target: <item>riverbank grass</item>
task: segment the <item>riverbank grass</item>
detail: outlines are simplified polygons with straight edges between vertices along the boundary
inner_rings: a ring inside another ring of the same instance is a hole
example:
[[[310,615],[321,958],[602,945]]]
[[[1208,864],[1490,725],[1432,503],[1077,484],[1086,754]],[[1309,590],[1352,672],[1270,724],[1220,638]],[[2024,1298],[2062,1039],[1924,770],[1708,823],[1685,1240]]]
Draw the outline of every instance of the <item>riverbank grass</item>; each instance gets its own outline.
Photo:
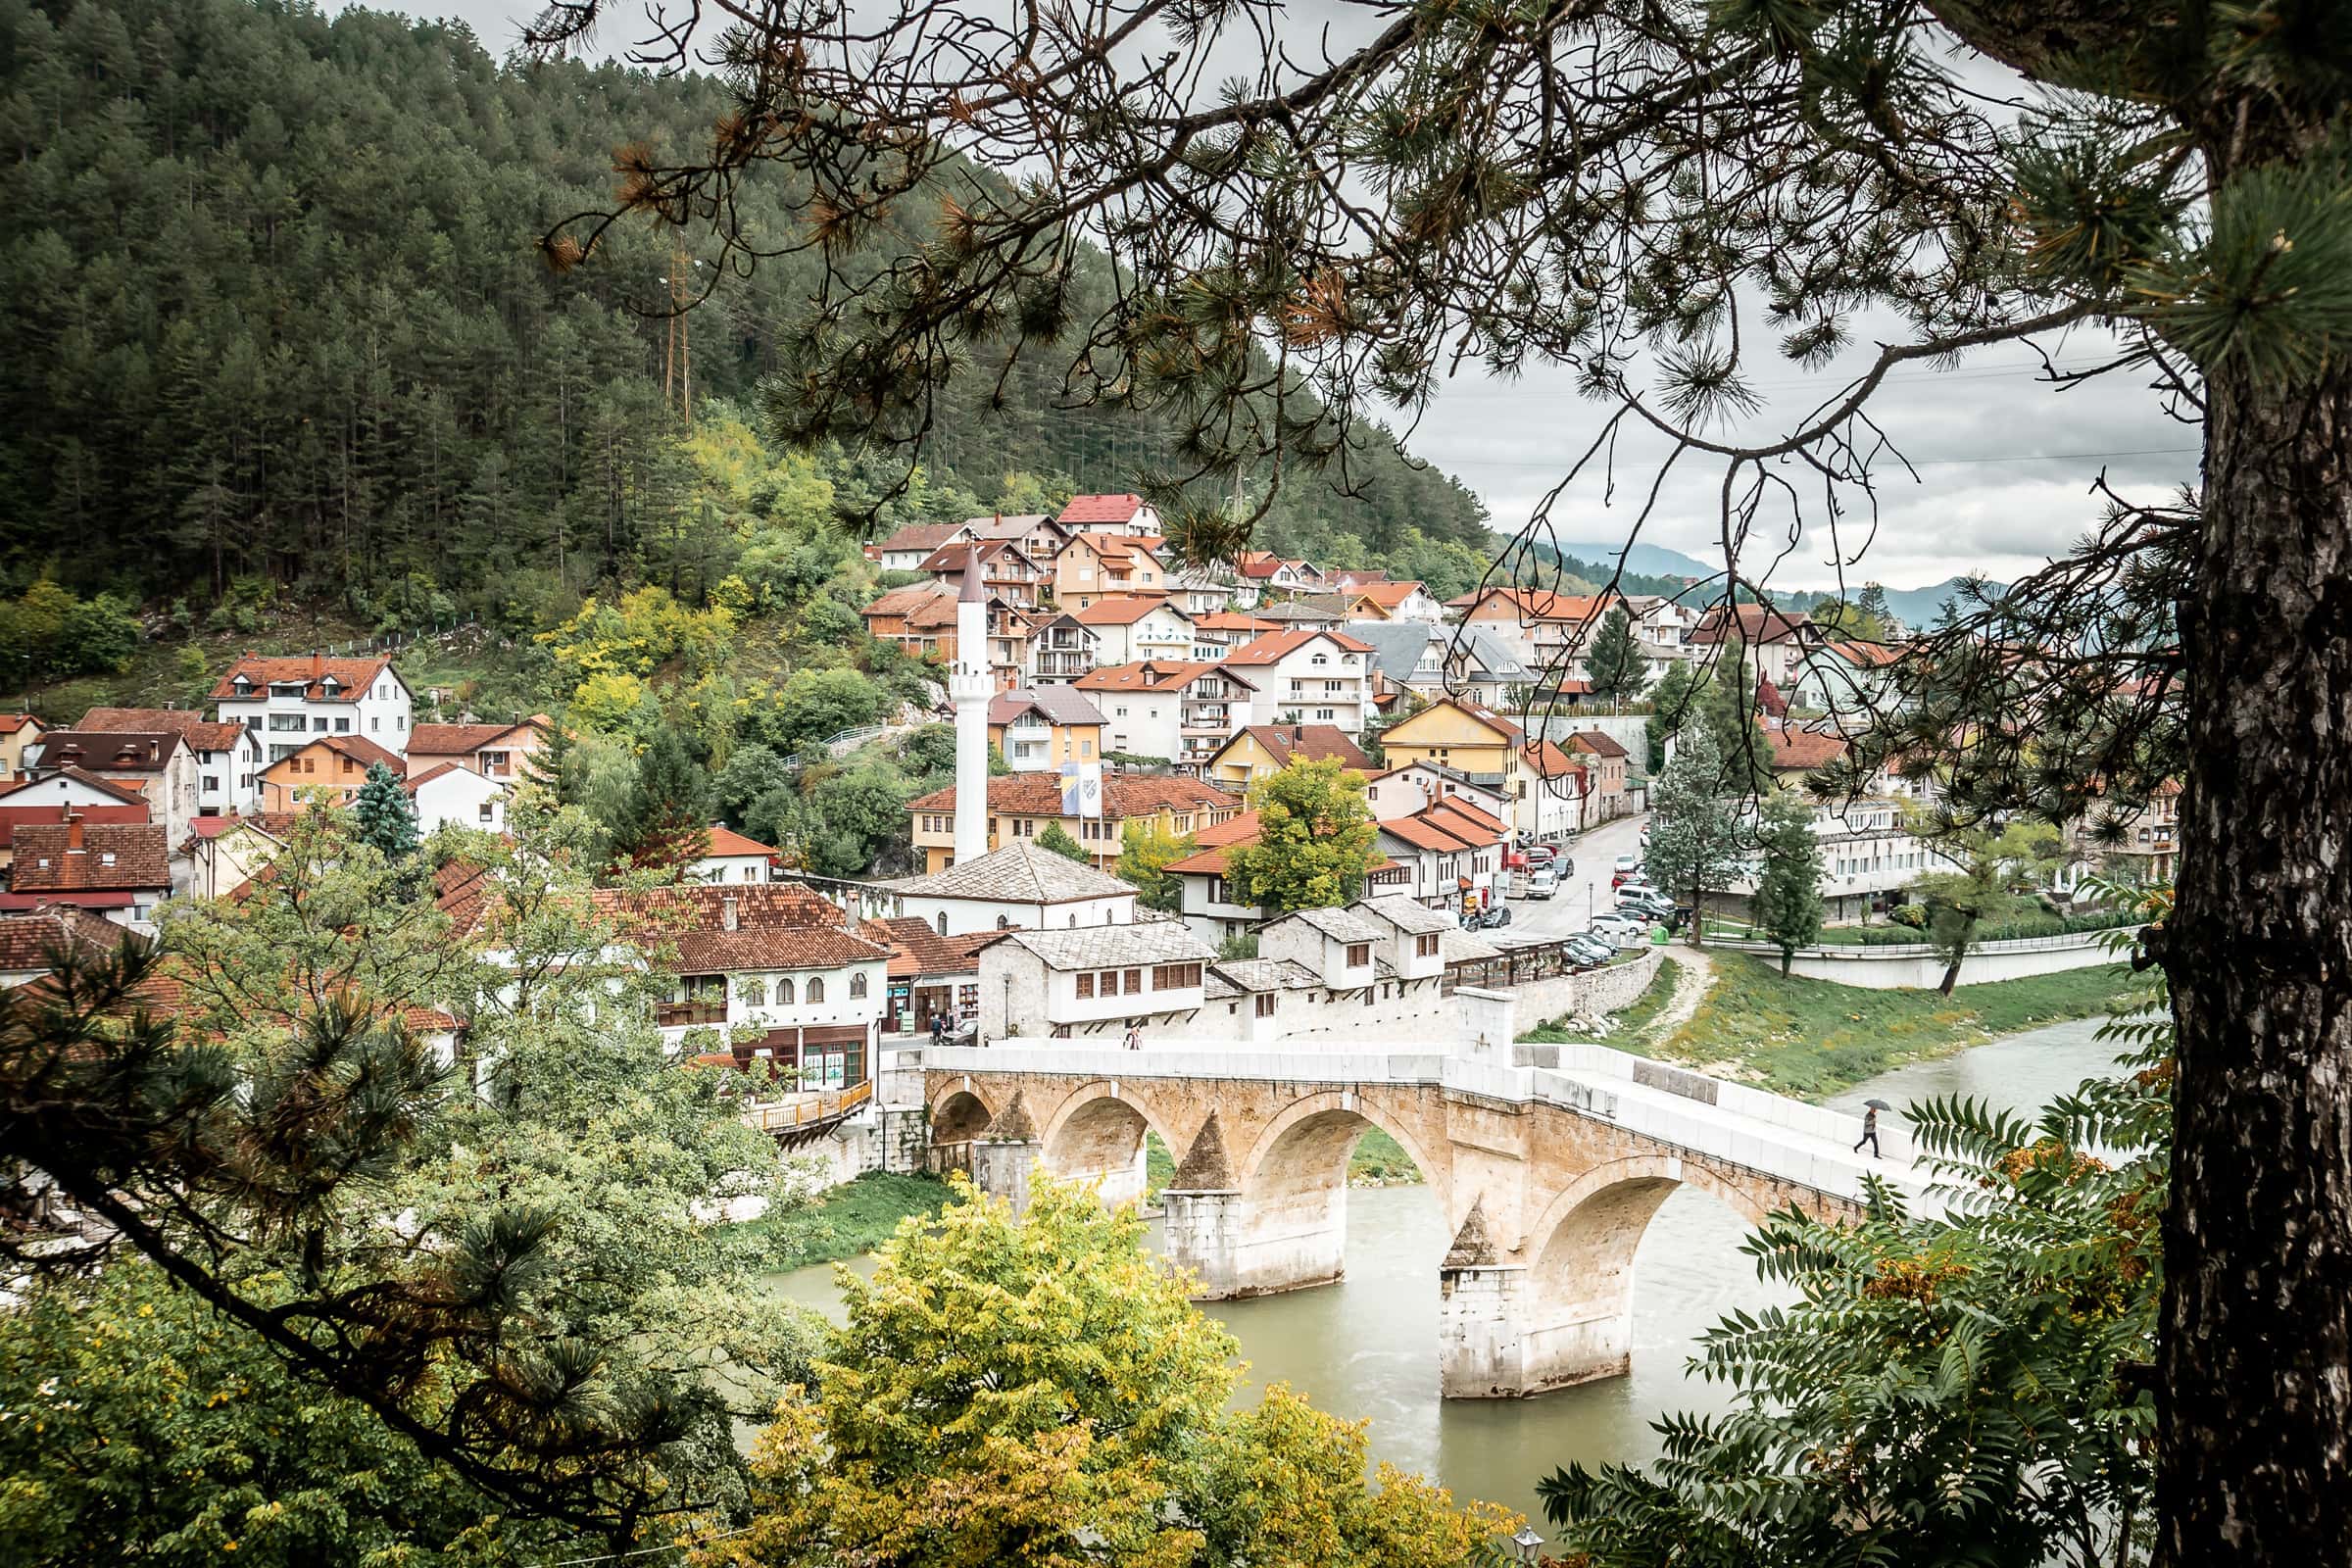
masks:
[[[878,1248],[906,1216],[934,1216],[952,1196],[945,1182],[925,1176],[871,1172],[819,1195],[814,1201],[742,1223],[742,1231],[765,1244],[774,1268],[790,1269],[846,1259]]]
[[[1820,1100],[1906,1061],[1929,1058],[2045,1024],[2105,1014],[2136,993],[2130,967],[2119,963],[1958,988],[1949,999],[1932,990],[1871,990],[1780,973],[1776,964],[1746,954],[1714,954],[1715,982],[1690,1017],[1647,1054],[1802,1099]]]
[[[1610,1014],[1613,1026],[1605,1038],[1573,1029],[1566,1018],[1553,1019],[1519,1035],[1518,1042],[1528,1044],[1598,1044],[1639,1055],[1652,1054],[1647,1043],[1659,1014],[1668,1006],[1682,978],[1681,967],[1672,956],[1662,956],[1650,982],[1627,1007]]]

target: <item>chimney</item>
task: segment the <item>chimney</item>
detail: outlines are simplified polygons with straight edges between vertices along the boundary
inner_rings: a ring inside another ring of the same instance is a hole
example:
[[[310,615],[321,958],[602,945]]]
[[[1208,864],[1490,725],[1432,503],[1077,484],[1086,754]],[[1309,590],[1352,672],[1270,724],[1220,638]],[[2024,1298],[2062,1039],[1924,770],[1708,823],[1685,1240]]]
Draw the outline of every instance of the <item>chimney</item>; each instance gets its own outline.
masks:
[[[731,932],[739,929],[739,904],[737,896],[730,891],[722,899],[721,922],[723,930]]]
[[[69,853],[84,852],[84,829],[82,815],[78,812],[69,812],[67,819],[68,834],[67,847]]]
[[[315,650],[312,659],[312,667],[311,674],[313,681],[317,680],[323,675],[323,656],[321,652]]]

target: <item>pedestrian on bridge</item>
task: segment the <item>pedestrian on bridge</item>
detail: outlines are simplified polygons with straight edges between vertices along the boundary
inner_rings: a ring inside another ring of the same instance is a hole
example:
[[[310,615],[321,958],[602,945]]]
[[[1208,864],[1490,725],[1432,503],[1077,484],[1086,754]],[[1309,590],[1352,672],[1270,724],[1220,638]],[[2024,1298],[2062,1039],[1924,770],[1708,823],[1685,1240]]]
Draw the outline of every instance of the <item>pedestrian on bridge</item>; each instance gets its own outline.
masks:
[[[1140,1026],[1131,1024],[1124,1038],[1125,1049],[1132,1051],[1137,1051],[1141,1049],[1141,1037]]]
[[[1874,1100],[1867,1102],[1862,1135],[1853,1148],[1857,1153],[1865,1142],[1870,1145],[1875,1158],[1884,1158],[1883,1152],[1880,1146],[1878,1130],[1878,1115],[1881,1108],[1887,1108],[1883,1102]]]

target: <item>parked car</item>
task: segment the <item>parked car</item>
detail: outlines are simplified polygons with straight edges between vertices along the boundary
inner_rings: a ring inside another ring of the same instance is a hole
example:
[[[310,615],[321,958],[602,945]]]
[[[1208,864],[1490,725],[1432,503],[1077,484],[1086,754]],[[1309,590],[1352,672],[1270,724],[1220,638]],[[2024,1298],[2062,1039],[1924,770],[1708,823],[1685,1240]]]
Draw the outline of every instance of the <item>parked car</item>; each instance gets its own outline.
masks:
[[[1513,914],[1509,906],[1497,903],[1479,912],[1470,923],[1474,929],[1495,929],[1509,926],[1512,922]]]
[[[1629,876],[1640,871],[1642,863],[1641,856],[1633,854],[1622,854],[1615,858],[1614,868],[1616,873]]]
[[[1650,921],[1629,915],[1612,913],[1595,916],[1590,929],[1597,936],[1613,942],[1620,947],[1639,947],[1648,941]]]
[[[1655,900],[1667,900],[1667,894],[1642,877],[1634,877],[1616,885],[1615,890],[1620,900],[1629,895]]]
[[[1564,947],[1581,962],[1591,965],[1606,963],[1615,957],[1617,949],[1614,944],[1588,931],[1573,934],[1564,939]]]
[[[1526,848],[1523,854],[1531,869],[1551,865],[1557,853],[1551,846],[1538,844]]]
[[[1558,880],[1551,868],[1545,867],[1531,873],[1528,887],[1524,896],[1530,899],[1541,899],[1547,900],[1553,897],[1557,889]]]
[[[1621,893],[1616,904],[1619,912],[1630,912],[1640,919],[1667,922],[1676,912],[1677,907],[1672,901],[1653,894],[1640,893],[1629,895]]]

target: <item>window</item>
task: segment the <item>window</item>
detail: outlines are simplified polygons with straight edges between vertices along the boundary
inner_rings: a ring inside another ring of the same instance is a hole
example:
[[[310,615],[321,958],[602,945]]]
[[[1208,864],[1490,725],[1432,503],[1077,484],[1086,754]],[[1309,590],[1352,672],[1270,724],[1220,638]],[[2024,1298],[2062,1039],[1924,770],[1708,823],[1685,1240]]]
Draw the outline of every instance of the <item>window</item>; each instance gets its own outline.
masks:
[[[477,808],[477,817],[479,821],[486,823],[495,822],[495,803],[490,801],[483,801]]]
[[[203,778],[201,788],[206,792],[217,792],[220,786],[218,776],[208,776]]]
[[[1348,944],[1346,950],[1346,962],[1348,967],[1364,966],[1370,962],[1370,945],[1366,943]]]
[[[1420,956],[1430,956],[1439,954],[1440,940],[1438,933],[1423,933],[1416,937],[1416,955]]]
[[[1275,993],[1259,993],[1254,997],[1253,1009],[1254,1015],[1261,1018],[1275,1016],[1277,1000]]]
[[[736,993],[738,1001],[749,1006],[764,1006],[766,1000],[766,986],[760,978],[753,977],[737,982]]]
[[[405,731],[407,722],[406,715],[395,715],[395,726],[396,730]]]
[[[322,733],[326,731],[328,727],[326,716],[321,715],[315,718],[312,726],[315,731]]]
[[[1091,1000],[1095,993],[1095,976],[1090,972],[1081,972],[1075,976],[1076,996],[1079,1000]]]
[[[944,910],[935,915],[935,926],[937,934],[944,937],[947,933],[948,923],[948,915]]]
[[[337,716],[334,721],[334,730],[338,733],[351,733],[351,719],[347,716]]]
[[[1126,993],[1132,995],[1139,994],[1144,990],[1142,969],[1126,969],[1124,973],[1124,986]]]
[[[1323,666],[1329,663],[1328,656],[1318,652],[1312,659],[1311,663],[1316,666]]]
[[[852,1000],[863,1000],[868,994],[868,978],[862,970],[853,974],[850,983],[849,992]]]
[[[1113,997],[1119,995],[1119,972],[1115,970],[1106,970],[1100,973],[1097,979],[1097,990],[1099,995],[1104,997]]]
[[[1327,708],[1316,710],[1316,719],[1326,721],[1334,718],[1334,710]]]
[[[778,977],[775,987],[774,1000],[778,1005],[793,1005],[796,1001],[796,984],[790,976]]]
[[[812,977],[807,982],[806,1001],[811,1004],[821,1004],[824,1000],[824,985],[822,977]]]
[[[1198,962],[1156,965],[1152,973],[1153,990],[1169,990],[1200,986],[1201,982],[1201,967]]]

